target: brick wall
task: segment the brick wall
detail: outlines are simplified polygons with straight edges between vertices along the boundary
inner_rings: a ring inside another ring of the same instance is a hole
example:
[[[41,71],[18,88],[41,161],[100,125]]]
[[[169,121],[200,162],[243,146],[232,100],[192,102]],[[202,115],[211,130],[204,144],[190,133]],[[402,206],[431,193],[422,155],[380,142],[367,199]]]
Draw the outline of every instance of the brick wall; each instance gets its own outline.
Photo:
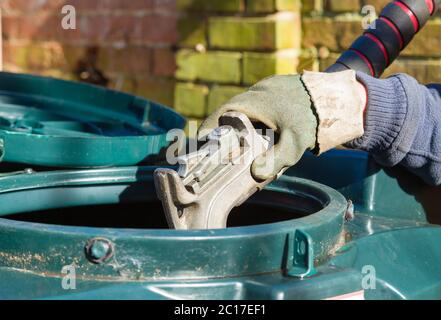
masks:
[[[173,104],[175,62],[173,48],[177,40],[177,14],[175,0],[3,0],[0,4],[2,8],[5,70],[40,74],[101,84],[106,84],[110,87],[131,92],[154,99],[169,105]],[[69,4],[76,8],[77,24],[75,30],[64,30],[61,26],[63,15],[60,9]]]
[[[267,75],[298,72],[304,69],[323,70],[334,61],[338,56],[362,31],[360,10],[363,4],[375,5],[378,13],[389,0],[100,0],[2,0],[0,4],[3,14],[4,59],[6,70],[47,75],[99,84],[137,94],[170,105],[190,118],[201,119],[217,106]],[[441,82],[441,15],[438,13],[386,73],[407,72],[422,82]],[[64,30],[61,26],[61,8],[67,4],[75,6],[77,15],[77,30]]]
[[[314,48],[316,53],[315,58],[318,62],[320,70],[324,70],[336,60],[344,49],[348,48],[355,38],[363,32],[361,21],[362,21],[361,8],[365,5],[371,5],[375,7],[377,15],[391,0],[304,0],[302,21],[303,31],[302,44],[304,48]],[[437,82],[441,84],[441,13],[437,13],[435,17],[431,19],[425,27],[402,53],[400,57],[385,72],[384,76],[400,72],[404,72],[413,76],[423,83]]]
[[[192,118],[202,118],[222,103],[264,77],[279,73],[295,73],[301,61],[301,27],[300,0],[213,0],[207,1],[199,0],[177,0],[178,8],[182,14],[178,24],[178,49],[176,57],[177,67],[176,77],[178,81],[175,92],[175,108],[180,112]]]

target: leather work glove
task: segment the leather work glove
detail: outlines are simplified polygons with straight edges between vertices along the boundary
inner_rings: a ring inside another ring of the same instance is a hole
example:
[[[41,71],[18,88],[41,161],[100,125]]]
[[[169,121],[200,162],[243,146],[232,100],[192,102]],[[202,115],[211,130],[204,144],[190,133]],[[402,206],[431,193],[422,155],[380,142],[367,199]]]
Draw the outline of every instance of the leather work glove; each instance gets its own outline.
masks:
[[[254,179],[265,180],[275,177],[285,169],[297,163],[307,149],[313,150],[318,154],[363,135],[363,111],[366,104],[366,91],[363,85],[356,80],[355,71],[349,70],[344,72],[330,73],[306,72],[302,75],[289,75],[275,76],[265,79],[253,86],[246,92],[233,98],[213,112],[202,124],[198,132],[198,137],[201,138],[218,126],[218,120],[225,112],[234,111],[244,113],[253,121],[261,122],[280,135],[278,142],[270,150],[256,158],[251,168]]]

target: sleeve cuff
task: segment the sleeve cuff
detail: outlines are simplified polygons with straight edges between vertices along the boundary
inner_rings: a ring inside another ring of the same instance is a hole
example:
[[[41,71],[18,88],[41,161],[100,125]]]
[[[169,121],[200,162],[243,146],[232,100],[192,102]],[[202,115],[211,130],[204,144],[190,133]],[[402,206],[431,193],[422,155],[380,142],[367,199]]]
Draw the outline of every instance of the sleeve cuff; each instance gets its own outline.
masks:
[[[364,135],[345,144],[349,147],[363,150],[379,156],[383,153],[388,153],[392,150],[396,140],[399,135],[405,121],[407,113],[407,100],[406,93],[399,76],[395,76],[385,79],[377,79],[357,71],[357,80],[361,82],[367,89],[368,95],[368,99],[364,122]],[[385,160],[388,156],[384,155]]]

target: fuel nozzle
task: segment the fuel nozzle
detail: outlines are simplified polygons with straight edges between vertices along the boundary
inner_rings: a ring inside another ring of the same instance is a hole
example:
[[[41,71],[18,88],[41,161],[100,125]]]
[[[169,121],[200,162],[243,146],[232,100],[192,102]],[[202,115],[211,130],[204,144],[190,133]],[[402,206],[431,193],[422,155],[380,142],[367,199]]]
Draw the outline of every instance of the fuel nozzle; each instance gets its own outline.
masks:
[[[253,178],[250,169],[254,159],[270,148],[270,143],[266,137],[259,134],[247,116],[238,112],[227,112],[219,120],[219,126],[208,134],[206,143],[197,151],[178,158],[180,165],[177,171],[169,169],[157,169],[154,174],[155,183],[158,196],[161,200],[170,228],[181,229],[208,229],[225,228],[229,214],[233,208],[241,204],[257,191],[273,180],[257,181]]]

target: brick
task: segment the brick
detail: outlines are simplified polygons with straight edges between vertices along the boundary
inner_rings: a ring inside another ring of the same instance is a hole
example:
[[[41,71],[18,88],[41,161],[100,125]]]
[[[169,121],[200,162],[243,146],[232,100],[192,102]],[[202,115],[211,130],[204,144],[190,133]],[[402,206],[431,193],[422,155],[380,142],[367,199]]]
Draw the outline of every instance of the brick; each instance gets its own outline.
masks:
[[[136,91],[136,87],[137,83],[136,76],[127,75],[123,74],[112,74],[108,77],[109,81],[108,87],[113,89],[116,90],[121,91],[132,94],[137,94]]]
[[[311,18],[307,17],[303,19],[303,47],[307,48],[312,47],[319,47],[323,46],[326,47],[332,51],[337,52],[342,51],[350,47],[350,46],[355,39],[363,33],[362,23],[361,17],[357,16],[342,16],[334,19],[327,17],[326,18],[320,17],[313,17]]]
[[[186,116],[201,118],[205,116],[207,107],[207,98],[209,90],[207,86],[203,85],[198,85],[190,83],[177,83],[175,89],[175,109],[179,112]]]
[[[300,73],[304,71],[304,70],[313,71],[319,71],[319,62],[317,50],[313,49],[306,49],[301,52],[299,59],[299,62],[297,68],[297,72]]]
[[[126,10],[124,11],[133,10],[151,10],[157,6],[158,0],[107,0],[103,1],[77,0],[71,0],[67,2],[63,0],[32,1],[28,0],[8,0],[1,6],[7,10],[13,10],[21,12],[34,12],[37,10],[56,10],[61,11],[61,6],[68,4],[74,6],[79,13],[88,12],[94,12],[97,10]],[[173,1],[167,0],[160,0],[161,4],[164,2],[170,8],[172,7]]]
[[[57,67],[60,68],[65,68],[70,70],[74,70],[77,68],[79,60],[83,59],[86,54],[87,50],[87,47],[81,46],[68,45],[62,44],[63,50],[63,62]]]
[[[205,18],[196,16],[191,16],[182,18],[178,22],[178,43],[180,47],[195,47],[201,44],[207,47],[207,27]]]
[[[155,16],[141,17],[142,23],[141,34],[136,35],[141,39],[155,45],[162,44],[167,44],[174,45],[177,41],[177,19],[175,16],[163,15],[153,15]]]
[[[14,16],[6,16],[2,18],[3,26],[3,34],[6,39],[31,39],[35,41],[40,40],[44,40],[48,41],[61,39],[63,34],[68,30],[62,30],[61,23],[61,17],[45,14],[37,13],[32,15],[30,19],[28,15]]]
[[[22,45],[11,45],[5,42],[3,52],[4,63],[16,66],[23,69],[33,68],[35,69],[39,69],[47,67],[46,58],[46,50],[40,46]],[[29,60],[34,59],[36,60]]]
[[[153,74],[160,76],[174,76],[176,69],[175,54],[171,48],[157,48],[153,50]]]
[[[27,15],[4,17],[4,34],[7,39],[31,39],[34,41],[57,41],[64,42],[75,41],[102,42],[112,40],[132,40],[135,36],[137,31],[142,25],[140,19],[136,29],[135,27],[135,17],[133,20],[128,16],[116,16],[109,19],[107,15],[87,16],[77,15],[77,29],[73,30],[64,30],[61,26],[61,15],[50,15],[34,14],[31,20]],[[146,32],[146,36],[151,35]],[[141,29],[138,33],[142,33]]]
[[[56,24],[54,28],[59,31],[56,35],[52,37],[64,42],[82,42],[86,41],[90,43],[131,42],[158,45],[172,45],[176,43],[177,39],[177,19],[175,16],[163,15],[157,15],[139,16],[126,14],[110,16],[107,14],[99,14],[95,15],[78,15],[77,30],[63,30],[60,26],[60,18],[56,16]]]
[[[80,30],[79,39],[88,39],[88,41],[103,42],[132,42],[159,45],[159,44],[168,45],[172,45],[176,43],[177,39],[177,20],[176,16],[162,15],[136,16],[132,15],[117,15],[110,18],[106,14],[95,16],[80,16],[78,25]]]
[[[106,9],[103,7],[103,3],[107,8],[107,4],[115,9],[119,8],[118,7],[118,5],[115,0],[105,1],[97,1],[77,0],[69,0],[69,4],[74,6],[75,7],[77,12],[85,12],[90,11],[101,10]]]
[[[301,5],[299,0],[247,0],[247,11],[254,13],[271,13],[279,11],[298,11]]]
[[[100,43],[118,41],[144,39],[140,36],[138,36],[138,29],[142,28],[143,26],[141,19],[137,18],[130,19],[131,17],[124,15],[116,16],[109,19],[108,15],[102,14],[94,16],[78,15],[77,30],[73,30],[66,36],[68,41],[80,41],[86,39],[91,42]]]
[[[4,66],[4,71],[8,72],[17,73],[25,73],[30,75],[43,76],[55,78],[60,79],[75,81],[78,81],[78,78],[74,74],[67,72],[62,71],[55,69],[38,70],[26,69],[18,68],[5,63]]]
[[[17,68],[16,66],[12,66],[6,63],[4,65],[4,71],[8,72],[19,73],[24,73],[28,74],[48,77],[66,80],[73,81],[79,81],[78,77],[73,73],[68,71],[56,69],[35,70],[29,69]]]
[[[5,61],[3,64],[3,71],[14,73],[26,73],[26,70],[13,64],[11,64]]]
[[[178,68],[176,72],[176,77],[181,80],[186,80],[195,81],[199,80],[203,81],[225,83],[241,83],[241,53],[235,52],[231,52],[209,51],[204,53],[200,53],[192,50],[184,49],[177,52],[177,64]]]
[[[211,114],[214,110],[220,106],[225,103],[233,97],[239,94],[244,92],[246,89],[242,87],[234,86],[224,86],[216,85],[212,87],[208,96],[208,103],[207,114]]]
[[[361,0],[363,6],[369,5],[374,6],[377,13],[378,15],[384,7],[389,3],[392,1],[390,0]]]
[[[329,67],[336,62],[340,55],[341,54],[336,53],[332,53],[325,57],[320,59],[319,62],[320,66],[319,64],[320,71],[324,71]]]
[[[39,71],[39,75],[49,77],[66,80],[74,81],[78,81],[78,80],[77,76],[73,73],[64,71],[59,69],[47,69],[40,72]]]
[[[401,54],[403,56],[408,56],[441,57],[441,18],[430,20],[422,30],[417,34],[409,45]]]
[[[416,60],[399,58],[387,69],[383,77],[386,77],[392,74],[399,73],[406,73],[415,78],[422,84],[435,83],[441,83],[441,59],[421,60]]]
[[[300,44],[301,30],[299,14],[285,12],[263,17],[213,17],[209,19],[209,44],[211,47],[224,49],[267,50],[294,48],[298,48]]]
[[[177,0],[177,6],[178,10],[187,11],[198,11],[219,12],[242,12],[244,9],[244,0]]]
[[[78,26],[79,34],[72,33],[71,41],[78,41],[82,39],[99,43],[118,41],[124,41],[125,39],[134,40],[142,39],[141,37],[137,37],[137,30],[143,26],[141,23],[140,19],[132,19],[128,16],[116,16],[111,19],[106,15],[101,14],[97,16],[79,16],[79,22]]]
[[[289,74],[296,73],[298,62],[298,52],[295,50],[286,50],[273,53],[254,53],[248,52],[244,53],[243,64],[243,82],[246,84],[251,85],[261,80],[266,77],[277,74]]]
[[[153,0],[154,4],[154,11],[157,12],[166,12],[174,14],[176,14],[177,11],[176,0]]]
[[[110,47],[99,47],[98,52],[97,67],[105,71],[124,73],[134,73],[147,74],[151,72],[151,63],[152,57],[151,48],[144,46],[129,46],[120,48]]]
[[[85,48],[81,47],[65,46],[56,42],[52,42],[42,43],[40,42],[23,45],[17,44],[10,44],[6,42],[4,45],[4,62],[26,69],[38,70],[47,69],[74,70],[78,61],[84,54]]]
[[[197,138],[197,132],[199,127],[202,122],[202,120],[201,119],[193,118],[188,118],[187,121],[186,125],[184,129],[185,133],[188,138],[195,139]]]
[[[173,106],[174,100],[174,95],[175,81],[172,79],[164,79],[156,77],[154,78],[141,77],[133,79],[134,83],[135,93],[138,95],[165,105],[169,106]]]
[[[1,8],[6,14],[12,11],[16,12],[29,13],[35,13],[36,11],[47,10],[52,10],[61,8],[65,4],[65,0],[38,1],[24,0],[3,0],[0,6]]]
[[[155,6],[155,0],[113,0],[101,1],[79,0],[74,0],[70,3],[81,2],[81,3],[88,2],[98,2],[98,6],[102,9],[113,10],[152,10]],[[87,6],[91,6],[91,4],[82,4]],[[163,0],[161,1],[168,2]]]
[[[301,3],[301,11],[304,13],[311,13],[311,12],[315,13],[317,12],[318,13],[323,11],[323,0],[302,0]]]
[[[326,3],[326,9],[333,12],[360,12],[361,8],[360,1],[356,0],[327,0]]]

